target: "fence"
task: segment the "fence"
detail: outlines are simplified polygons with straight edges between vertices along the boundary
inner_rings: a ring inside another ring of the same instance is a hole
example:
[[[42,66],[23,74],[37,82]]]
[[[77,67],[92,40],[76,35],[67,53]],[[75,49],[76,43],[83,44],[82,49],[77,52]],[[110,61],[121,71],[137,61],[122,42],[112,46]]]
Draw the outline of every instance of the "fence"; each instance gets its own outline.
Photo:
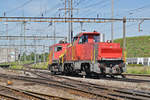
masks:
[[[141,64],[146,66],[150,66],[150,57],[144,58],[146,57],[139,57],[135,58],[127,58],[126,60],[126,64]]]

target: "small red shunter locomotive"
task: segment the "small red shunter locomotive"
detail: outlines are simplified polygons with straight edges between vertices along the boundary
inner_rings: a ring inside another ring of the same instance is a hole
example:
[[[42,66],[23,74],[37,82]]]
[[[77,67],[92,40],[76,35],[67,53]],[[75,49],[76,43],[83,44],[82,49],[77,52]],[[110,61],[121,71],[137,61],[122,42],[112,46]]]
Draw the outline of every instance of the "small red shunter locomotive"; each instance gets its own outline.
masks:
[[[69,74],[78,74],[89,75],[93,74],[100,75],[110,75],[112,76],[117,75],[121,75],[126,69],[122,51],[122,48],[121,48],[119,43],[111,43],[111,41],[104,42],[100,42],[100,33],[93,31],[95,32],[84,32],[79,34],[74,37],[72,43],[67,43],[64,41],[60,41],[60,43],[50,46],[49,61],[49,65],[48,67],[51,72],[51,73],[56,74],[56,73]]]

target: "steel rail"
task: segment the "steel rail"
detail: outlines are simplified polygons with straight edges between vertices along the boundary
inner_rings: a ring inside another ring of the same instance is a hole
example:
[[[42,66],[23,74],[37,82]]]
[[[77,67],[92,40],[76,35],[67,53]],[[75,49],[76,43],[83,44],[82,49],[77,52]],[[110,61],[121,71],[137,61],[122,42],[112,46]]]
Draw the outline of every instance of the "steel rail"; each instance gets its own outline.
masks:
[[[26,97],[30,99],[32,98],[32,99],[38,99],[38,100],[49,100],[39,96],[41,96],[33,95],[34,94],[28,93],[28,92],[24,92],[25,91],[19,90],[19,89],[14,89],[14,88],[11,88],[6,86],[2,86],[2,85],[0,85],[0,88],[3,88],[6,90],[13,92],[13,93],[16,93],[19,96],[19,94],[22,94],[20,96],[22,96],[26,98]],[[14,98],[21,99],[16,97]],[[7,94],[7,96],[10,96]],[[18,93],[20,93],[18,94]]]
[[[26,90],[22,90],[22,91],[33,94],[38,95],[44,96],[45,97],[49,97],[50,99],[54,99],[61,100],[59,99],[64,100],[68,100],[68,99],[61,97],[50,95],[41,93],[30,91]]]
[[[129,76],[133,76],[146,77],[150,77],[150,75],[142,74],[124,74],[123,75]]]
[[[136,92],[132,90],[121,88],[116,88],[107,86],[107,87],[105,86],[94,84],[80,81],[64,77],[58,76],[53,76],[49,74],[51,73],[40,71],[33,70],[35,71],[32,72],[30,69],[31,73],[33,73],[39,76],[43,78],[49,79],[53,79],[53,77],[58,79],[55,80],[59,80],[62,79],[63,81],[66,80],[66,82],[67,82],[70,84],[70,82],[69,82],[68,82],[69,81],[67,80],[77,83],[79,85],[80,85],[84,87],[85,86],[89,88],[89,87],[94,88],[102,89],[107,90],[111,89],[109,88],[114,89],[112,90],[116,92],[118,93],[120,94],[116,94],[120,97],[123,97],[123,95],[126,95],[126,99],[127,98],[131,99],[131,96],[133,98],[132,99],[141,99],[141,98],[145,99],[150,98],[150,96],[147,92],[143,92],[143,93],[140,91],[136,91]],[[41,75],[38,75],[38,73],[42,73],[46,75],[45,76],[40,74]],[[135,97],[133,97],[132,96],[133,95],[135,95]],[[54,80],[50,80],[53,81],[54,81]],[[114,94],[109,94],[112,95]],[[143,80],[142,81],[143,83]],[[146,93],[148,94],[145,94]]]
[[[143,83],[144,82],[150,83],[150,80],[144,80],[144,79],[131,79],[131,78],[110,78],[110,77],[103,77],[103,78],[100,78],[104,80],[111,80],[112,81],[134,82],[134,83]],[[35,72],[38,72],[38,73],[45,73],[45,74],[50,74],[50,72],[45,72],[46,71],[49,71],[45,69],[31,68],[28,67],[30,70],[26,70],[26,69],[11,69],[11,70],[26,71],[26,72],[31,72],[31,73],[34,73],[32,70],[34,70]],[[57,77],[61,77],[61,76],[57,75],[55,77],[57,76]],[[146,77],[150,77],[147,74]],[[145,75],[141,75],[141,76],[145,76]],[[133,75],[133,76],[136,76],[136,75]],[[36,74],[36,73],[35,73]],[[132,75],[131,75],[132,76]],[[140,75],[139,75],[140,76]],[[65,78],[65,77],[64,78]]]
[[[6,94],[0,93],[0,96],[1,100],[4,100],[2,99],[7,100],[21,100],[13,96],[10,96]]]
[[[88,87],[94,88],[106,90],[112,89],[113,91],[119,93],[117,94],[120,98],[121,97],[124,95],[125,98],[127,98],[131,99],[132,96],[132,99],[137,99],[141,100],[139,99],[143,98],[143,100],[149,98],[150,98],[150,95],[143,93],[136,92],[132,90],[121,88],[115,88],[117,87],[113,88],[115,87],[104,86],[90,83],[85,82],[72,79],[66,78],[62,77],[64,78],[57,76],[54,76],[55,78],[58,77],[59,81],[60,79],[61,78],[64,80],[64,79],[75,82],[79,85],[83,85],[81,86],[86,87],[90,88]],[[113,95],[113,93],[110,93],[110,95],[114,96]],[[40,73],[44,73],[46,72],[42,72]],[[46,74],[48,74],[47,71]],[[109,94],[109,92],[107,93]],[[133,96],[134,94],[134,98]]]
[[[108,80],[121,81],[128,82],[141,83],[146,82],[150,83],[150,80],[138,79],[124,78],[113,78],[105,77],[101,79]],[[43,73],[44,69],[39,69],[27,67],[28,68],[31,70],[19,69],[17,70],[23,71],[28,71],[32,73],[33,72],[34,73],[32,70],[36,71],[35,72],[47,74],[48,74],[49,76],[50,72],[44,72]],[[137,75],[138,76],[143,76],[150,77],[149,75]],[[62,78],[60,77],[62,76],[57,76],[59,75],[55,76],[56,77]],[[132,76],[137,76],[133,74],[131,74],[131,76],[134,75]],[[14,69],[16,70],[18,69]],[[45,71],[47,71],[46,69]],[[130,73],[129,75],[130,77]],[[64,76],[64,78],[65,78],[65,77]]]
[[[122,97],[130,99],[135,99],[140,100],[142,98],[143,100],[147,100],[147,98],[150,98],[150,95],[142,93],[137,92],[139,93],[132,91],[134,90],[123,89],[119,90],[121,89],[117,89],[113,87],[108,87],[100,85],[90,83],[84,82],[79,81],[67,78],[64,78],[58,76],[54,76],[52,77],[56,77],[54,78],[58,77],[59,80],[62,78],[63,80],[66,79],[70,81],[76,82],[77,85],[79,87],[80,84],[81,88],[84,87],[86,88],[87,87],[91,90],[93,90],[93,88],[106,92],[106,91],[103,90],[109,90],[107,91],[108,94],[108,95],[112,96],[117,95],[117,97]],[[40,75],[37,74],[38,71],[33,71],[33,73],[43,78],[49,79],[51,81],[56,81],[51,79],[53,78],[51,77],[47,77]],[[63,82],[63,84],[67,85],[72,86],[72,84],[71,83],[66,81],[67,82]],[[108,91],[111,89],[115,92],[117,93],[113,93],[109,92]],[[44,72],[39,72],[42,73],[46,73]],[[73,86],[77,86],[75,85],[73,85]],[[48,74],[47,72],[46,74]]]
[[[74,91],[75,93],[75,91],[79,93],[77,94],[80,95],[83,93],[87,95],[86,96],[88,95],[95,96],[98,98],[102,98],[114,100],[118,99],[118,97],[114,97],[109,95],[103,94],[105,93],[93,93],[93,91],[87,91],[82,89],[76,88],[78,87],[67,86],[68,84],[67,85],[63,84],[58,84],[58,82],[56,83],[50,82],[50,80],[46,79],[48,80],[41,78],[36,78],[30,77],[20,76],[12,75],[4,74],[0,74],[0,77],[7,78],[11,78],[12,79],[26,81],[33,82],[38,84],[42,84],[48,86],[57,88],[61,88],[66,89],[70,91]]]
[[[89,83],[76,80],[68,78],[66,78],[58,76],[51,76],[50,73],[41,71],[39,71],[33,70],[35,71],[29,70],[23,70],[26,71],[30,72],[36,75],[42,77],[40,78],[45,78],[47,80],[55,82],[62,83],[65,85],[71,86],[74,87],[72,86],[77,87],[79,87],[80,84],[81,88],[85,88],[87,87],[92,90],[94,89],[92,88],[98,89],[102,91],[107,92],[103,90],[107,90],[108,95],[112,96],[117,95],[117,96],[122,98],[122,97],[130,99],[132,98],[133,99],[138,99],[136,100],[143,98],[143,100],[147,100],[145,99],[150,98],[150,95],[143,93],[136,92],[132,90],[116,88],[112,87],[108,87],[100,85]],[[115,94],[108,92],[111,88],[115,93]],[[68,81],[72,81],[78,85],[74,85]],[[67,81],[60,82],[62,81],[57,81],[61,79],[64,80],[64,79]],[[41,73],[44,74],[46,74],[45,76],[43,75],[42,76]],[[58,78],[54,80],[53,78]],[[135,95],[134,97],[132,96]],[[29,66],[28,64],[27,66]],[[39,72],[40,74],[38,74]]]

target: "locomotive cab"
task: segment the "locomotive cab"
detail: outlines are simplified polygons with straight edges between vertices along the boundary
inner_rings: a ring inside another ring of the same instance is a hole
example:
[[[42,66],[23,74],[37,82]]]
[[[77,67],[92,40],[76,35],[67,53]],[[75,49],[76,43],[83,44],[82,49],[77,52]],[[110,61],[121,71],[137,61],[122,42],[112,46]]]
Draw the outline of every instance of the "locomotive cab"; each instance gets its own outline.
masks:
[[[91,43],[101,42],[100,41],[100,34],[98,32],[94,32],[90,33],[91,32],[87,33],[89,32],[85,33],[81,33],[74,37],[73,40],[73,45],[74,43],[78,44]]]

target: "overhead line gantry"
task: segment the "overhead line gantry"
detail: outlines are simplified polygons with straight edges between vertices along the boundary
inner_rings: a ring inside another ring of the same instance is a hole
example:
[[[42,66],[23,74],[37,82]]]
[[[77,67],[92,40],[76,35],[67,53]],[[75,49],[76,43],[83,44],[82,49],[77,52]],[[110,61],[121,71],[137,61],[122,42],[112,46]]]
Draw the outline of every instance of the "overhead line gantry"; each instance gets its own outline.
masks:
[[[52,40],[56,38],[61,39],[65,39],[68,37],[60,36],[25,36],[26,38],[26,40]],[[14,36],[0,36],[0,40],[20,40],[24,39],[24,36],[16,36],[12,35]]]
[[[68,17],[0,17],[0,22],[49,22],[53,23],[53,22],[55,23],[56,22],[60,23],[58,22],[63,23],[73,23],[71,22],[78,23],[101,23],[116,22],[121,22],[119,21],[123,22],[123,49],[124,47],[123,51],[123,53],[126,47],[126,22],[139,22],[143,21],[150,20],[150,18],[125,18],[127,17],[121,18],[76,18],[70,17],[72,18]]]
[[[109,22],[122,21],[125,19],[121,18],[76,18],[60,17],[0,17],[0,22],[58,22],[62,23],[62,22],[66,23],[69,22],[72,23],[70,22],[82,23],[80,22],[87,23],[104,23]],[[150,20],[150,18],[126,18],[126,22],[133,22],[145,20]]]

